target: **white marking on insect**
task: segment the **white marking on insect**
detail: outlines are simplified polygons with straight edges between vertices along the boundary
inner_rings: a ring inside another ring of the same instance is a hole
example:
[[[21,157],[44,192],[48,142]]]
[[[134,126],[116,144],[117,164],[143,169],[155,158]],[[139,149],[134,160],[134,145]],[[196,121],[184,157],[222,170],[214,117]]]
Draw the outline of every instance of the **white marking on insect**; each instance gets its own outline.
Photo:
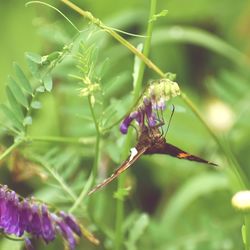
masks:
[[[136,156],[138,152],[136,148],[134,147],[130,149],[131,154],[130,155],[129,161],[130,161]]]

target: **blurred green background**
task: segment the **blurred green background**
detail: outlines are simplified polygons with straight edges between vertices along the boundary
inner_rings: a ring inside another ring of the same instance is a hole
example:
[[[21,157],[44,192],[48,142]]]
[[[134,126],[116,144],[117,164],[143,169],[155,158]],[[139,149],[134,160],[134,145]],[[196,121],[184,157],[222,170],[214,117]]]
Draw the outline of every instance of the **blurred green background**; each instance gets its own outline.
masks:
[[[168,156],[144,156],[129,173],[127,179],[128,185],[132,185],[132,191],[125,203],[125,213],[126,219],[124,225],[125,236],[124,249],[189,250],[219,250],[244,249],[241,237],[242,218],[231,206],[231,198],[234,191],[223,156],[207,131],[183,102],[178,98],[173,101],[176,106],[176,112],[167,137],[170,142],[184,149],[221,165],[219,169],[215,170],[201,164],[173,159]],[[158,0],[158,12],[167,8],[168,14],[156,21],[152,39],[150,58],[165,72],[169,71],[177,74],[177,81],[182,89],[190,96],[216,134],[225,139],[244,172],[250,179],[249,130],[250,88],[250,1],[220,0]],[[1,18],[0,31],[1,35],[0,58],[0,101],[5,102],[5,83],[8,75],[13,73],[12,64],[15,60],[27,71],[24,53],[30,51],[44,55],[60,49],[75,36],[75,30],[59,14],[50,9],[40,5],[24,6],[27,1],[20,0],[0,1],[0,14]],[[58,67],[54,74],[56,82],[53,92],[41,98],[43,109],[34,115],[33,124],[29,130],[29,135],[94,136],[93,124],[83,119],[83,115],[89,114],[85,99],[78,98],[78,85],[67,76],[74,71],[71,64],[65,63]],[[90,40],[99,48],[99,64],[109,58],[108,70],[102,81],[105,86],[113,83],[104,99],[105,106],[111,103],[119,109],[120,115],[127,113],[125,102],[132,89],[132,77],[134,56],[110,37],[97,29]],[[145,35],[149,8],[149,1],[143,0],[104,0],[73,1],[100,19],[106,24],[131,33]],[[93,215],[86,218],[86,223],[95,232],[102,242],[98,248],[83,240],[77,249],[113,249],[112,237],[114,228],[115,201],[111,192],[116,187],[114,182],[106,190],[99,193],[88,206]],[[52,156],[61,160],[61,166],[67,169],[72,168],[71,176],[66,180],[72,184],[77,174],[85,180],[93,160],[93,150],[89,147],[79,148],[75,146],[40,143],[34,143],[30,148],[44,154],[53,150]],[[51,186],[44,187],[45,181],[41,178],[36,177],[16,183],[12,177],[13,162],[7,162],[10,171],[4,171],[1,175],[1,181],[15,188],[17,192],[35,192],[38,198],[51,202],[56,200]],[[103,139],[100,169],[109,173],[121,162],[122,143],[124,139],[116,126],[108,137]],[[86,21],[59,1],[46,1],[62,11],[82,30],[88,30]],[[123,35],[136,46],[144,39]],[[147,68],[144,83],[149,79],[158,77]],[[14,243],[2,239],[1,250]],[[77,192],[82,181],[78,178]],[[53,245],[45,248],[57,249]],[[80,210],[77,215],[82,216]]]

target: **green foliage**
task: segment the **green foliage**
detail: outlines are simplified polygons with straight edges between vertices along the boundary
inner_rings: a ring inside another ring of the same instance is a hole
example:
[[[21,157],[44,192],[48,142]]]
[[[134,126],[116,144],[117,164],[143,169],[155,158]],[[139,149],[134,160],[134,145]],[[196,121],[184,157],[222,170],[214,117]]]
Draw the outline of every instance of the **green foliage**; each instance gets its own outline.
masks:
[[[124,179],[124,184],[116,188],[116,181],[92,196],[86,196],[89,189],[110,174],[129,154],[128,148],[137,143],[137,133],[131,128],[128,137],[119,134],[119,123],[134,107],[137,89],[139,79],[142,75],[144,88],[149,80],[162,78],[150,69],[142,70],[140,57],[130,54],[128,49],[109,37],[116,29],[105,30],[97,19],[87,22],[69,9],[58,6],[72,23],[68,25],[68,21],[53,12],[48,16],[46,10],[34,21],[42,47],[38,52],[25,52],[26,64],[14,62],[13,71],[2,88],[6,94],[6,102],[0,106],[1,130],[0,160],[2,169],[1,183],[17,187],[23,195],[33,195],[56,210],[65,209],[77,215],[85,229],[87,238],[91,241],[90,230],[100,237],[100,247],[93,246],[85,240],[79,241],[84,249],[100,249],[213,250],[242,249],[248,242],[248,224],[242,226],[242,217],[231,206],[231,194],[242,188],[249,188],[250,171],[249,134],[249,83],[250,77],[247,40],[249,40],[247,3],[235,2],[231,5],[226,1],[168,1],[158,0],[156,13],[147,18],[148,7],[143,0],[117,3],[111,1],[86,1],[86,8],[107,24],[128,32],[121,35],[143,53],[143,41],[149,37],[134,37],[127,34],[140,32],[143,36],[147,25],[155,23],[149,58],[167,74],[167,78],[176,77],[182,93],[187,92],[193,103],[187,104],[181,96],[171,101],[177,107],[166,139],[177,146],[219,164],[218,168],[210,169],[200,164],[172,158],[164,155],[144,156],[135,163]],[[22,249],[22,243],[1,239],[0,248]],[[170,102],[163,118],[168,123],[171,110]],[[206,122],[199,122],[195,108],[200,111]],[[62,247],[58,241],[47,249],[57,249]],[[46,247],[37,245],[39,249]],[[215,120],[211,115],[216,114]]]

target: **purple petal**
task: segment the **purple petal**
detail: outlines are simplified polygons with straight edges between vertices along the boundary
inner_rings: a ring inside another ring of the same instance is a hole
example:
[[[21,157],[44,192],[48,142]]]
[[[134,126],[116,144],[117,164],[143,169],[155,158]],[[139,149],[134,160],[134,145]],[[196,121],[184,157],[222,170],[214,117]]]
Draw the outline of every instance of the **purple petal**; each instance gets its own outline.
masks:
[[[134,118],[133,119],[130,115],[128,116],[124,119],[120,125],[120,132],[123,134],[127,134],[128,128],[131,123],[132,122]]]
[[[65,213],[66,212],[61,211],[60,214],[62,217],[64,221],[71,229],[71,230],[79,236],[83,235],[82,234],[81,230],[74,217],[70,215]]]
[[[45,242],[47,243],[54,240],[55,238],[55,230],[53,225],[52,218],[48,212],[47,207],[44,205],[42,205],[42,214],[41,218],[42,228],[42,236]]]
[[[0,191],[0,228],[3,228],[4,227],[5,217],[6,210],[7,200],[6,196],[7,194],[6,195],[7,189],[5,188],[1,188]]]
[[[12,215],[14,214],[15,206],[16,195],[14,191],[12,192],[7,192],[5,198],[5,204],[4,213],[1,214],[1,226],[3,227],[4,231],[4,232],[9,233],[9,230],[12,224]]]
[[[157,123],[157,119],[155,114],[153,112],[149,118],[148,116],[148,124],[150,127],[154,127]]]
[[[42,229],[41,220],[39,212],[39,208],[38,205],[34,205],[31,207],[32,215],[32,219],[30,224],[30,228],[29,226],[28,228],[30,232],[31,233],[36,236],[38,236],[36,237],[42,236]]]
[[[21,235],[25,232],[24,231],[30,232],[31,230],[32,213],[31,208],[28,201],[26,200],[25,200],[20,204],[19,209],[19,221],[20,233]]]
[[[155,126],[157,122],[157,119],[155,113],[153,113],[152,108],[152,104],[151,100],[150,100],[146,98],[144,98],[143,103],[144,101],[144,106],[147,119],[148,125],[151,127]]]
[[[73,233],[70,227],[63,221],[57,221],[57,223],[59,227],[64,238],[65,238],[68,243],[70,250],[74,250],[76,246],[76,241],[74,237]]]
[[[166,109],[166,102],[164,98],[160,98],[157,102],[153,102],[153,109],[156,110],[162,110],[162,111]]]
[[[8,217],[8,224],[6,224],[6,229],[5,227],[4,231],[9,234],[14,234],[18,236],[19,236],[19,208],[18,210],[19,201],[17,196],[15,192],[12,192],[11,197],[12,195],[11,199],[8,204],[6,213],[6,217]]]

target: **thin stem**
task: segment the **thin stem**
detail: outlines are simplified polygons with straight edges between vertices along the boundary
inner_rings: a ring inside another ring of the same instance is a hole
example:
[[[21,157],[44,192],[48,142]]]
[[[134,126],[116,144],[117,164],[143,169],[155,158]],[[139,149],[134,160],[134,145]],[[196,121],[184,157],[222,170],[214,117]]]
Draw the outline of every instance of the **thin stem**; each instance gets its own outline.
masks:
[[[83,144],[83,145],[87,144],[91,144],[95,143],[95,138],[93,137],[85,137],[79,138],[73,137],[69,137],[51,136],[30,136],[26,139],[29,140],[33,141],[50,142],[66,143],[79,144]]]
[[[143,55],[147,58],[148,58],[151,44],[152,33],[154,24],[154,21],[150,21],[152,17],[156,12],[156,10],[157,0],[151,0],[150,10],[149,14],[150,20],[149,18],[147,30],[146,37],[143,48]],[[145,61],[140,60],[142,61],[140,61],[138,76],[135,86],[134,93],[134,102],[138,98],[141,92],[142,86],[143,77],[145,69]]]
[[[250,241],[249,237],[250,231],[250,215],[248,214],[247,213],[244,217],[245,225],[245,250],[250,250]]]
[[[92,117],[95,125],[96,132],[96,136],[95,153],[95,157],[92,170],[93,180],[92,185],[95,180],[97,175],[98,164],[99,160],[99,156],[100,132],[99,125],[94,111],[93,106],[91,102],[91,97],[89,94],[88,99],[89,105]]]
[[[124,211],[124,199],[117,199],[116,204],[116,209],[115,232],[115,236],[114,249],[117,250],[121,249],[122,241],[123,243],[124,234],[123,229]],[[119,177],[118,181],[117,190],[124,188],[125,184],[126,177],[126,173],[124,173]],[[129,136],[127,140],[127,142],[129,142],[130,136]],[[126,149],[129,148],[125,146]],[[128,145],[130,144],[128,143],[127,143]]]
[[[79,32],[80,32],[80,31],[68,17],[63,13],[59,10],[53,6],[47,3],[46,3],[39,1],[30,1],[25,4],[26,7],[32,4],[39,4],[44,5],[51,8],[57,12],[65,18],[74,28],[75,29]]]
[[[100,28],[107,32],[113,37],[126,47],[142,60],[146,65],[154,71],[161,77],[166,77],[166,74],[151,61],[140,52],[131,44],[126,40],[124,39],[112,29],[104,25],[100,20],[96,18],[89,12],[83,10],[68,0],[60,0],[64,3],[84,17],[88,19],[95,24]],[[196,107],[193,103],[187,96],[183,91],[181,97],[187,105],[194,113],[200,121],[205,127],[225,156],[230,166],[242,187],[247,187],[246,179],[239,166],[235,159],[231,156],[227,154],[225,149],[220,140],[216,135],[210,128],[201,115]],[[250,232],[250,224],[246,223],[246,230]]]
[[[64,3],[81,15],[86,18],[88,19],[94,24],[108,33],[118,41],[126,47],[134,54],[138,56],[146,65],[162,77],[165,77],[165,75],[161,69],[159,68],[149,59],[142,53],[139,51],[130,43],[116,32],[111,28],[105,25],[98,19],[93,16],[90,12],[86,11],[83,10],[76,5],[71,2],[72,1],[66,0],[60,0]]]
[[[7,156],[16,148],[24,141],[22,140],[17,140],[17,141],[4,151],[0,156],[0,161],[2,160]]]
[[[77,200],[77,196],[74,193],[68,186],[64,181],[59,174],[57,174],[49,164],[39,156],[34,154],[33,154],[29,157],[33,160],[37,162],[43,166],[51,175],[59,184],[65,192],[66,193],[68,194],[72,201],[76,201]]]
[[[204,126],[207,130],[211,136],[217,144],[221,151],[226,157],[226,159],[228,162],[231,168],[238,180],[241,187],[239,187],[244,189],[248,187],[247,180],[246,176],[245,175],[242,171],[237,161],[231,151],[229,147],[227,149],[225,146],[206,122],[196,107],[190,99],[183,93],[181,95],[182,100],[186,103],[186,105],[190,107],[190,108],[196,116]]]
[[[124,200],[122,199],[117,199],[116,210],[116,220],[115,243],[115,250],[120,250],[123,242],[124,234],[123,230],[124,210]],[[145,63],[147,64],[148,63],[144,60],[140,62],[137,79],[135,79],[133,97],[135,103],[138,99],[141,93],[143,78],[144,73],[145,69]],[[143,58],[147,58],[149,54],[150,47],[153,28],[153,22],[148,22],[147,32],[147,36],[144,43],[143,50]],[[151,20],[152,16],[156,13],[157,0],[151,0],[150,5],[150,9],[149,16],[148,20]],[[123,153],[125,156],[129,150],[131,142],[131,138],[132,136],[131,131],[130,131],[127,136]],[[126,173],[123,173],[118,180],[118,190],[123,189],[125,184]],[[161,70],[160,73],[162,73]]]
[[[124,39],[118,34],[113,30],[103,24],[100,20],[96,18],[89,12],[83,10],[68,0],[60,0],[64,3],[84,17],[88,19],[99,27],[107,32],[136,55],[150,68],[156,72],[159,76],[164,77],[165,77],[165,75],[162,70],[157,67],[156,65],[140,52],[131,44],[126,40]],[[219,139],[216,135],[211,129],[205,121],[194,104],[193,103],[187,96],[184,92],[182,92],[181,97],[186,104],[194,113],[200,121],[205,127],[213,138],[224,154],[225,150],[222,144]],[[245,179],[240,172],[241,172],[238,167],[233,166],[235,164],[230,164],[234,168],[234,172],[235,172],[240,183],[244,183],[244,185],[246,184],[244,180]],[[226,156],[228,161],[232,163],[232,162],[236,163],[232,159],[228,159],[228,157],[226,153],[225,156]],[[140,89],[139,87],[135,87],[136,89]]]
[[[88,96],[88,100],[91,113],[95,125],[96,133],[95,152],[95,156],[93,165],[91,173],[86,183],[87,184],[84,184],[83,188],[79,196],[76,200],[72,206],[69,211],[70,212],[72,213],[82,202],[90,188],[94,183],[96,179],[99,162],[100,152],[100,131],[98,122],[94,111],[93,106],[91,102],[91,96]]]

